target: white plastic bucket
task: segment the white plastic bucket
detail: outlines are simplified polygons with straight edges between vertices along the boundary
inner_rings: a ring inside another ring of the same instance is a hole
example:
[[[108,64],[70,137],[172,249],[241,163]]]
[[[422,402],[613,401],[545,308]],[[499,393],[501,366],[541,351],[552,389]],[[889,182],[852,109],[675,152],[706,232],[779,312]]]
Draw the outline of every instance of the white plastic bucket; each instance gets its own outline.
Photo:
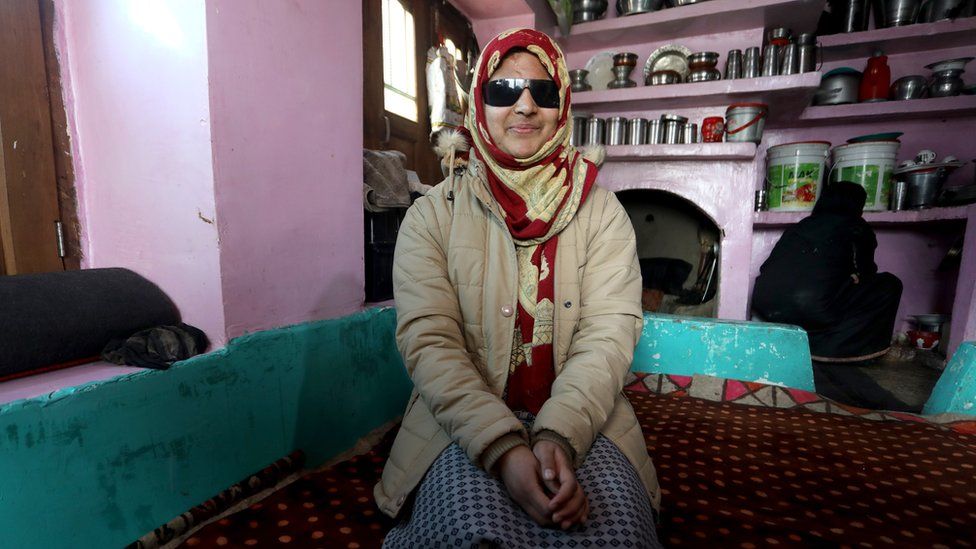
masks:
[[[727,142],[752,142],[759,144],[762,138],[766,118],[768,114],[768,106],[760,103],[740,103],[731,105],[727,108],[725,129]]]
[[[768,195],[768,210],[773,211],[807,211],[812,210],[820,194],[825,174],[827,160],[831,143],[815,141],[783,144],[769,148],[767,152],[767,173],[766,182]]]
[[[833,150],[833,165],[828,182],[850,181],[862,185],[867,193],[865,211],[883,211],[888,209],[892,183],[892,173],[896,166],[900,142],[896,141],[876,141],[837,146]]]

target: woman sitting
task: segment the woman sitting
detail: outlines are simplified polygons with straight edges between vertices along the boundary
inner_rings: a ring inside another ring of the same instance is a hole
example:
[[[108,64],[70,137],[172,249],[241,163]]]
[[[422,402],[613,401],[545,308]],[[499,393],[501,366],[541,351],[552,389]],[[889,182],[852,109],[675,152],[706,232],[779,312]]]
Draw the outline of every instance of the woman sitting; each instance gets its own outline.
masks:
[[[453,175],[411,206],[401,227],[395,253],[394,284],[398,314],[397,343],[415,387],[375,496],[381,510],[396,518],[412,502],[412,509],[385,540],[386,547],[512,547],[581,546],[658,547],[652,509],[660,500],[656,478],[636,416],[621,391],[641,329],[641,282],[632,224],[614,195],[594,185],[597,168],[570,145],[570,81],[562,53],[547,35],[526,29],[504,32],[487,44],[476,67],[465,123],[474,151],[463,174]]]
[[[825,187],[811,215],[785,231],[761,269],[753,294],[753,308],[768,321],[795,324],[807,330],[813,359],[824,362],[860,362],[884,355],[889,348],[902,290],[901,281],[892,273],[879,273],[873,257],[877,244],[874,232],[862,217],[867,194],[861,186],[851,182],[836,182]]]

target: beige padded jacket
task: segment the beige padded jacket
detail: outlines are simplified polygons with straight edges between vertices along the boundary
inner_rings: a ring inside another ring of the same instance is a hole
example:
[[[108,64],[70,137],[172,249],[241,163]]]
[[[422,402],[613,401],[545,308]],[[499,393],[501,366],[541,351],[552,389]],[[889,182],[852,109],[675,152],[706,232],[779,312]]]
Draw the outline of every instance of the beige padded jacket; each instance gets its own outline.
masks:
[[[465,173],[435,187],[408,210],[397,239],[393,271],[397,321],[396,339],[414,388],[388,461],[373,493],[381,511],[395,518],[436,457],[454,440],[474,463],[481,465],[484,449],[508,433],[530,436],[502,399],[508,376],[514,329],[517,285],[517,267],[514,243],[498,206],[490,195],[481,164],[473,160]],[[532,431],[550,430],[564,437],[575,450],[579,467],[599,432],[619,446],[639,474],[656,509],[661,498],[656,477],[635,412],[621,391],[642,328],[641,281],[633,229],[627,214],[613,193],[595,186],[573,220],[559,235],[555,273],[553,343],[556,373],[551,396],[537,415]]]

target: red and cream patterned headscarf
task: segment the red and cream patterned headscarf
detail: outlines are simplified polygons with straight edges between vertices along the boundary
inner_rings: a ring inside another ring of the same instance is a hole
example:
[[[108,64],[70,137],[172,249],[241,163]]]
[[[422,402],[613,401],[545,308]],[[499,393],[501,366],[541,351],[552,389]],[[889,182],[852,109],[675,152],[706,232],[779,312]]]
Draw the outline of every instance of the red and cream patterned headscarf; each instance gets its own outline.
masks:
[[[515,334],[507,397],[509,406],[536,414],[548,398],[555,375],[552,342],[554,311],[554,272],[558,235],[571,221],[589,193],[597,174],[596,166],[583,158],[571,144],[570,80],[563,54],[553,40],[543,33],[530,29],[516,29],[501,33],[487,44],[475,68],[465,125],[470,133],[475,155],[484,164],[490,191],[505,215],[505,221],[515,241],[518,260],[519,291]],[[559,115],[554,135],[534,154],[527,158],[516,158],[500,150],[492,139],[487,125],[482,89],[507,52],[515,48],[523,48],[536,56],[558,87],[560,96]]]

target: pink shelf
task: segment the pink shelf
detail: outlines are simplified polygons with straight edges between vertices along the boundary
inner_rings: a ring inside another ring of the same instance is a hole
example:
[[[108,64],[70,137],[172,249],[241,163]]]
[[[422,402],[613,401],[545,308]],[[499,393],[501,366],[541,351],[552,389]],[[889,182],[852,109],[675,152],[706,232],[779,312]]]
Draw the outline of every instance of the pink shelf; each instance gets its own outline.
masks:
[[[661,145],[632,145],[610,146],[606,147],[606,162],[688,160],[704,161],[737,160],[753,161],[758,147],[752,143],[697,143],[699,144]]]
[[[854,59],[862,60],[871,56],[876,49],[880,48],[888,55],[955,48],[976,45],[976,16],[949,21],[945,21],[873,30],[855,33],[828,35],[820,38],[823,49],[824,62]]]
[[[968,218],[970,206],[954,206],[956,207],[935,208],[920,210],[891,211],[877,212],[865,212],[864,217],[867,222],[873,225],[896,224],[909,224],[964,220]],[[810,215],[810,212],[755,212],[754,217],[754,227],[780,227],[796,223]]]
[[[645,110],[659,110],[721,106],[742,102],[762,102],[771,106],[770,119],[781,117],[792,119],[808,105],[820,83],[821,73],[814,72],[805,74],[656,86],[638,86],[633,88],[582,92],[573,95],[572,102],[576,111],[594,114],[604,114],[624,111]]]
[[[931,98],[903,101],[888,101],[884,102],[826,106],[812,106],[804,110],[796,122],[801,126],[827,125],[875,119],[880,116],[900,119],[935,119],[976,115],[976,96],[959,95],[954,97]]]
[[[552,31],[565,51],[574,52],[692,36],[718,34],[752,28],[788,27],[797,32],[812,31],[824,6],[823,0],[713,0],[704,2],[625,17],[616,17],[574,25],[568,37],[562,37],[557,29]],[[614,2],[610,2],[609,10],[614,10]]]

